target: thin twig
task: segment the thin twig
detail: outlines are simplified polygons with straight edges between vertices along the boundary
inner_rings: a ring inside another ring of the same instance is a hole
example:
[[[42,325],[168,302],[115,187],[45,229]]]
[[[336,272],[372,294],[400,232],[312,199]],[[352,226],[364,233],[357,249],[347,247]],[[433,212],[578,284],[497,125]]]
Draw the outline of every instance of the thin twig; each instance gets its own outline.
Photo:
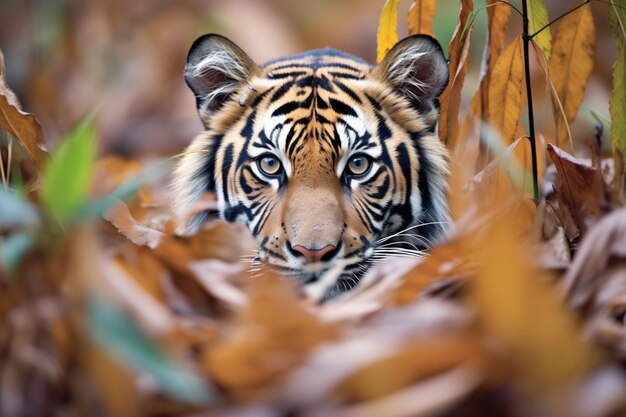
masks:
[[[529,44],[531,40],[528,31],[529,22],[528,15],[527,0],[522,0],[523,12],[523,34],[522,38],[523,42],[524,64],[526,86],[529,130],[529,135],[528,135],[531,147],[532,174],[533,178],[533,199],[536,205],[539,201],[538,184],[537,162],[534,120],[532,97],[532,92],[530,76],[529,51]]]

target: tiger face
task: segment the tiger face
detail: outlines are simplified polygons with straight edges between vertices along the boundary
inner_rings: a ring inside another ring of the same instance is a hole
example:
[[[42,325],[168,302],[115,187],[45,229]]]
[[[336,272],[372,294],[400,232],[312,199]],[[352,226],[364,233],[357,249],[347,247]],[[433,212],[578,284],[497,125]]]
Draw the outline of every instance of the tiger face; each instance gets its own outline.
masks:
[[[245,223],[258,243],[258,258],[315,290],[319,299],[329,298],[355,287],[370,263],[386,254],[393,253],[411,255],[426,248],[446,231],[449,219],[445,193],[448,173],[447,151],[437,137],[438,97],[448,81],[447,63],[438,42],[427,36],[411,36],[395,45],[378,66],[371,66],[362,60],[333,49],[322,49],[280,59],[258,66],[235,44],[220,35],[204,35],[191,46],[184,77],[196,98],[198,112],[206,130],[193,141],[176,168],[173,186],[173,212],[183,218],[205,192],[217,195],[217,215],[226,221]],[[204,211],[183,222],[178,231],[181,235],[193,233],[211,213]]]

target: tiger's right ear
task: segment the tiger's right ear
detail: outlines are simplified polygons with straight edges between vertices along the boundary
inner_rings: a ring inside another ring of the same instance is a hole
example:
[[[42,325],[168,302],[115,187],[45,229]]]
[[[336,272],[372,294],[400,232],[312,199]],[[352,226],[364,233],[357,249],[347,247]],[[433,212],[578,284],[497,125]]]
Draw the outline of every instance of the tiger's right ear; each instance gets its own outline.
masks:
[[[205,126],[208,117],[228,101],[232,94],[239,90],[258,68],[249,56],[229,39],[217,34],[208,34],[200,37],[191,46],[188,56],[184,74],[186,82],[195,95],[198,113]]]

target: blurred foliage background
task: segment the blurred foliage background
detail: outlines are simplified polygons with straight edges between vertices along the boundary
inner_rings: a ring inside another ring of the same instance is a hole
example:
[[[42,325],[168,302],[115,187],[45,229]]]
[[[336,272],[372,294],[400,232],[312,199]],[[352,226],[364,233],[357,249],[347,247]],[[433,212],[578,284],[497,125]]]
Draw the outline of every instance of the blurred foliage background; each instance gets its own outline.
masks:
[[[231,0],[227,1],[205,0],[137,0],[130,2],[122,0],[0,0],[0,47],[5,54],[8,82],[23,102],[25,110],[35,113],[43,125],[48,145],[54,144],[80,118],[95,109],[101,153],[115,153],[131,157],[177,153],[201,130],[192,95],[185,86],[182,75],[187,51],[193,40],[204,33],[215,32],[225,35],[237,43],[259,64],[276,57],[331,45],[374,63],[376,54],[376,32],[383,0]],[[607,119],[611,68],[615,55],[615,45],[608,29],[605,4],[593,2],[598,34],[594,73],[587,89],[586,98],[573,131],[582,138],[589,138],[597,121],[590,110]],[[474,33],[470,69],[464,89],[464,100],[469,99],[475,90],[485,36],[486,13],[478,12]],[[453,33],[458,7],[458,0],[442,0],[438,2],[434,33],[445,49]],[[547,95],[535,97],[539,131],[548,132],[552,129],[552,113]],[[545,2],[552,20],[579,2],[551,0]],[[412,1],[402,1],[398,12],[400,38],[407,34],[406,15]],[[508,31],[509,38],[521,32],[521,18],[513,13]],[[539,69],[535,67],[536,84],[541,87],[543,81]],[[484,7],[484,0],[475,2],[477,11]]]

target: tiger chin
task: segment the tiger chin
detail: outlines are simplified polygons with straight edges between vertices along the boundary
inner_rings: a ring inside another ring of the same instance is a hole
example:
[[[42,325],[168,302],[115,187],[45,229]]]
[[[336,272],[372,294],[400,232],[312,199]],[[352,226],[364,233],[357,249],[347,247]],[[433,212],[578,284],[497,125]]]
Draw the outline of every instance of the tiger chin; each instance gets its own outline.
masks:
[[[313,298],[326,300],[354,288],[371,265],[389,255],[418,256],[449,230],[450,219],[446,196],[448,174],[448,152],[437,136],[439,109],[438,98],[448,82],[448,65],[440,46],[434,38],[422,35],[411,36],[397,43],[376,67],[338,50],[327,48],[277,59],[258,66],[235,44],[223,36],[210,34],[198,38],[190,49],[184,74],[186,82],[196,98],[197,110],[205,129],[189,146],[175,169],[172,187],[172,211],[182,222],[176,233],[183,235],[193,234],[211,216],[246,225],[258,244],[258,260],[270,264],[305,287]],[[218,210],[189,214],[206,192],[216,194]]]

